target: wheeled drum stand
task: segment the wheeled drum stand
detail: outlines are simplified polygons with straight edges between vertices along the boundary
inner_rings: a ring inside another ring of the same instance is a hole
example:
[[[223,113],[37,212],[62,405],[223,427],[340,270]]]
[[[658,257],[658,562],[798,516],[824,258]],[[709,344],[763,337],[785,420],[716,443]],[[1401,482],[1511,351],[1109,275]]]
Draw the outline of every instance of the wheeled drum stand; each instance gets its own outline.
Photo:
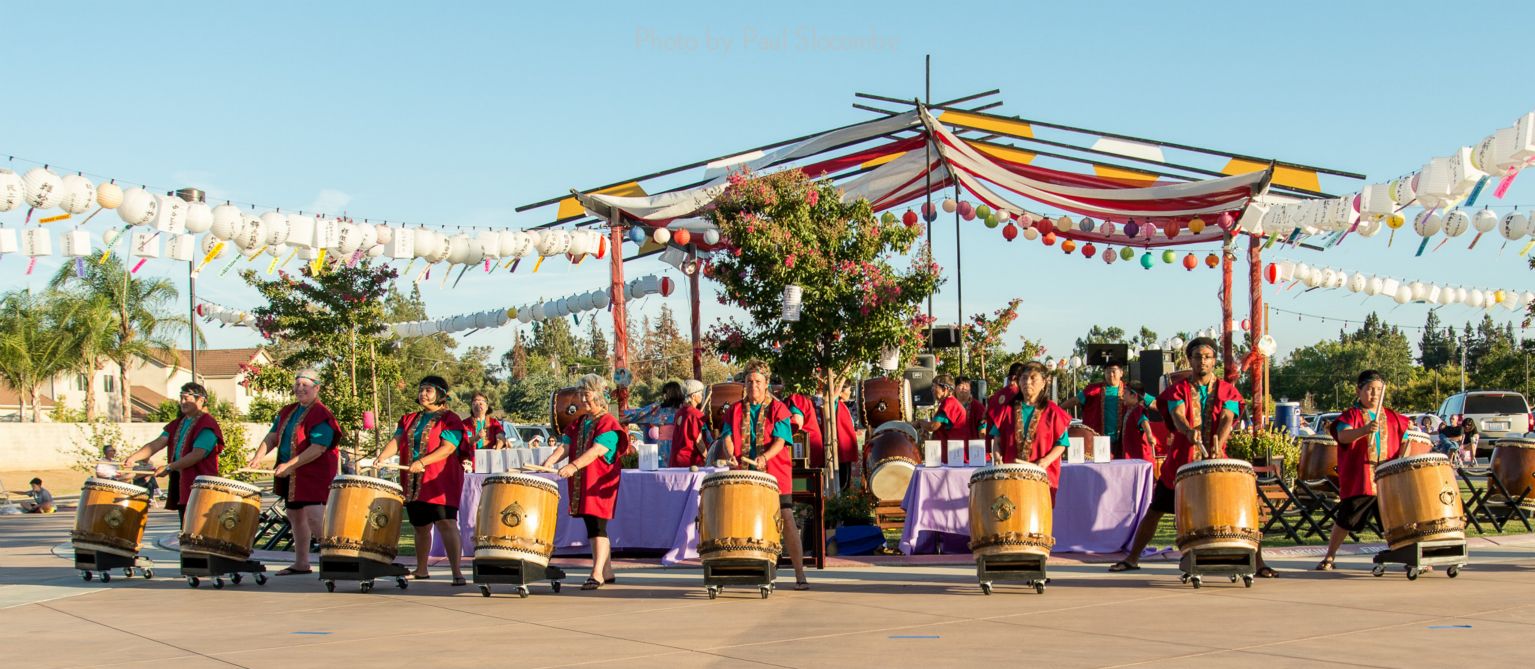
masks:
[[[129,557],[112,553],[76,549],[74,568],[79,571],[83,580],[88,582],[97,577],[103,583],[110,583],[112,576],[111,571],[121,569],[124,577],[132,578],[137,574],[146,579],[152,579],[154,574],[152,561],[142,556]]]
[[[1383,576],[1389,564],[1403,564],[1408,581],[1414,580],[1430,566],[1447,566],[1446,575],[1454,579],[1468,562],[1468,552],[1465,540],[1443,540],[1418,542],[1376,554],[1373,559],[1372,575],[1378,577]]]
[[[548,580],[553,593],[560,593],[562,585],[561,581],[567,576],[561,567],[550,565],[543,565],[525,560],[475,559],[472,563],[472,580],[478,587],[483,597],[492,596],[491,584],[509,584],[514,586],[516,594],[526,599],[530,594],[529,584]]]
[[[1202,587],[1204,576],[1227,576],[1233,584],[1240,579],[1245,587],[1251,588],[1257,569],[1257,551],[1252,549],[1223,547],[1195,548],[1184,552],[1180,560],[1181,579],[1182,583],[1191,583],[1195,589]]]
[[[238,585],[243,581],[242,574],[253,574],[257,585],[265,585],[267,581],[266,568],[261,562],[253,560],[235,560],[211,554],[193,553],[182,552],[180,562],[180,574],[185,577],[188,587],[199,588],[201,578],[213,578],[213,584],[216,589],[224,588],[224,578],[228,577],[231,583]]]
[[[1021,583],[1026,587],[1032,587],[1039,594],[1043,594],[1049,581],[1047,573],[1047,558],[1041,555],[1020,553],[1012,554],[983,555],[976,558],[977,576],[982,592],[991,596],[995,582]]]
[[[761,598],[766,599],[774,591],[777,568],[777,561],[746,558],[722,558],[707,561],[703,563],[706,592],[711,600],[716,598],[726,585],[757,587]]]
[[[408,567],[390,562],[382,562],[365,558],[351,557],[330,557],[320,556],[318,573],[328,592],[334,592],[338,581],[359,581],[358,590],[363,593],[371,592],[377,579],[386,578],[393,578],[397,588],[403,590],[408,587]]]

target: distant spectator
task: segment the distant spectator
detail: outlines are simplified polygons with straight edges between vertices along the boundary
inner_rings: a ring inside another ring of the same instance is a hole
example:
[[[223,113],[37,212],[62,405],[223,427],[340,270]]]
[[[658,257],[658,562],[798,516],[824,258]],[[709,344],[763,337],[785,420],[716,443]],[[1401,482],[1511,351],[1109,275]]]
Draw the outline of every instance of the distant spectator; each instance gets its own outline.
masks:
[[[41,478],[33,478],[30,482],[30,490],[26,493],[30,498],[20,504],[25,513],[52,513],[56,511],[52,494],[43,487]]]

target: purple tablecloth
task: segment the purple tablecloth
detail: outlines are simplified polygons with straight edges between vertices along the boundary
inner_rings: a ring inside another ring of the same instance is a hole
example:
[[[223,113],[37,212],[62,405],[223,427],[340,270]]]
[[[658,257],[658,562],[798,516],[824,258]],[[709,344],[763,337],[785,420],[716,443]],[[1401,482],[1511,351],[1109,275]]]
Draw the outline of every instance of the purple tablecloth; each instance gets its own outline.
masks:
[[[703,478],[715,469],[704,469],[696,472],[680,468],[651,471],[623,470],[614,518],[608,523],[608,533],[614,549],[633,548],[665,550],[662,560],[663,565],[697,557],[697,539],[695,522],[698,512],[699,489]],[[466,474],[459,507],[458,522],[464,542],[464,556],[472,556],[474,551],[473,537],[475,530],[481,487],[488,474]],[[557,554],[568,549],[586,547],[587,539],[584,524],[571,519],[567,513],[562,513],[558,522],[555,541]],[[561,509],[565,510],[568,497],[568,480],[557,480],[561,494]],[[447,554],[435,533],[430,555],[441,558]],[[554,475],[540,475],[554,481]]]
[[[1106,463],[1063,464],[1053,519],[1056,552],[1089,553],[1114,553],[1127,549],[1149,504],[1153,483],[1151,463],[1138,460],[1118,460]],[[920,467],[914,474],[902,504],[907,516],[899,548],[907,554],[933,553],[941,541],[946,552],[965,552],[969,534],[969,478],[976,469],[961,467]]]

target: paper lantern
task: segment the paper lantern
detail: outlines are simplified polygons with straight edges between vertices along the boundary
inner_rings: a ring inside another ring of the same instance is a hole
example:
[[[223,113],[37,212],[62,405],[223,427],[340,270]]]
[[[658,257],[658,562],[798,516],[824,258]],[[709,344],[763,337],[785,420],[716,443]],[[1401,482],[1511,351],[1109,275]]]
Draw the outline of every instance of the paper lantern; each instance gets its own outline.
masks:
[[[186,217],[189,203],[175,195],[156,196],[157,204],[157,213],[154,219],[155,230],[169,234],[181,234],[186,232]]]
[[[115,209],[123,202],[124,191],[114,183],[109,182],[99,185],[96,189],[96,200],[98,205],[105,209]],[[0,208],[4,203],[3,182],[0,182]],[[0,211],[5,211],[1,207]]]
[[[155,197],[142,188],[132,188],[125,192],[117,211],[120,218],[128,225],[137,226],[145,225],[154,219],[158,212],[158,203]]]
[[[242,225],[233,238],[234,243],[239,249],[253,251],[259,248],[265,240],[265,227],[261,219],[253,216],[245,215],[242,219]]]
[[[1454,296],[1453,303],[1466,304],[1470,304],[1470,291],[1463,287],[1456,287],[1454,290]]]
[[[1405,216],[1399,213],[1394,213],[1387,217],[1386,222],[1387,227],[1393,230],[1400,229],[1405,223]]]
[[[366,255],[371,258],[375,258],[382,257],[386,249],[385,245],[376,244],[368,249]]]
[[[1407,206],[1415,199],[1414,182],[1416,174],[1392,180],[1387,185],[1388,189],[1387,193],[1392,203],[1400,207]]]
[[[938,207],[930,202],[925,202],[921,208],[923,220],[929,223],[936,221],[938,213]]]
[[[1101,257],[1105,264],[1111,265],[1120,257],[1118,252],[1111,248],[1105,248],[1102,252]]]
[[[1023,228],[1022,234],[1027,241],[1035,241],[1040,235],[1038,230],[1032,227]]]
[[[452,236],[449,240],[449,253],[446,260],[451,264],[458,265],[468,264],[479,261],[474,252],[475,243],[468,235],[460,233]]]
[[[57,207],[70,214],[77,215],[85,212],[94,205],[95,195],[95,185],[88,179],[79,175],[66,175],[61,180],[61,197]]]
[[[1170,250],[1164,250],[1161,255],[1161,259],[1164,264],[1173,264],[1176,260],[1176,255],[1174,251]]]
[[[1091,258],[1097,255],[1097,248],[1093,243],[1089,242],[1082,247],[1082,253],[1084,257]]]
[[[958,203],[952,199],[946,198],[941,201],[941,206],[944,212],[953,213],[958,210]]]
[[[431,251],[424,259],[430,264],[440,263],[448,259],[452,249],[451,240],[448,236],[439,233],[434,235],[433,241],[435,246]]]
[[[1473,290],[1468,292],[1468,299],[1466,303],[1473,308],[1482,308],[1484,305],[1484,294],[1479,290]]]
[[[1378,233],[1384,226],[1381,220],[1367,220],[1361,219],[1355,231],[1363,237],[1368,238],[1372,237]]]
[[[901,220],[904,225],[909,228],[914,226],[919,222],[917,213],[909,207],[901,216]]]
[[[1116,231],[1116,224],[1110,221],[1104,221],[1099,228],[1100,233],[1104,235],[1113,235]]]
[[[76,229],[62,234],[61,239],[62,252],[65,257],[86,257],[92,255],[90,235],[88,231]]]
[[[1500,232],[1504,238],[1511,241],[1523,238],[1530,230],[1530,221],[1527,215],[1516,210],[1503,216],[1500,223]]]
[[[1427,285],[1421,282],[1416,281],[1408,284],[1412,300],[1423,300],[1426,298],[1428,291]]]
[[[194,236],[189,234],[182,234],[172,238],[167,246],[167,257],[180,262],[194,262],[196,254],[196,241]]]
[[[563,254],[569,249],[571,242],[571,236],[569,232],[564,230],[555,229],[543,231],[540,235],[538,242],[538,251],[541,256],[555,256]],[[657,228],[654,233],[655,242],[664,243],[669,239],[669,233],[663,228]]]
[[[656,228],[652,233],[652,239],[659,244],[665,244],[669,243],[671,236],[670,231],[664,228]]]
[[[1187,271],[1193,271],[1199,264],[1197,257],[1192,253],[1187,253],[1181,262]]]
[[[644,229],[638,226],[629,229],[628,234],[629,240],[638,245],[643,245],[648,237]]]
[[[1010,223],[1002,229],[1002,235],[1006,241],[1012,242],[1018,234],[1017,227]]]
[[[244,222],[240,209],[234,205],[226,203],[213,208],[211,225],[208,231],[214,236],[221,240],[228,240],[233,238],[243,226]]]
[[[974,215],[978,217],[984,218],[992,216],[993,212],[991,208],[985,204],[981,204],[975,208]]]
[[[132,233],[130,248],[131,257],[150,258],[160,258],[161,239],[163,234],[157,231],[136,231]]]
[[[1322,287],[1331,288],[1338,277],[1339,273],[1332,268],[1322,269],[1320,277],[1319,284]]]
[[[0,212],[10,211],[21,205],[25,198],[25,187],[21,177],[11,170],[0,167]]]
[[[23,254],[34,258],[52,255],[52,240],[50,232],[46,229],[34,227],[23,231],[21,243]]]
[[[1083,218],[1078,223],[1078,228],[1081,232],[1088,233],[1093,232],[1096,226],[1096,222],[1090,218]]]
[[[16,229],[0,226],[0,254],[13,253],[17,252],[18,248],[18,238]]]
[[[1054,227],[1057,232],[1068,232],[1072,230],[1072,223],[1070,218],[1066,215],[1062,215],[1054,221]]]
[[[519,323],[526,324],[532,322],[534,314],[532,308],[526,307],[516,308],[516,316]]]
[[[1368,282],[1367,278],[1361,273],[1356,272],[1349,276],[1347,285],[1347,289],[1351,292],[1356,293],[1362,292]]]
[[[1006,222],[1014,219],[1015,218],[1012,212],[1004,209],[999,209],[994,212],[994,217],[1001,222]]]
[[[720,242],[720,234],[717,230],[712,229],[704,231],[703,236],[704,244],[707,245],[712,246]]]
[[[1264,268],[1264,278],[1271,285],[1276,283],[1279,279],[1279,269],[1277,264],[1270,262]]]
[[[48,209],[57,206],[63,197],[62,182],[61,178],[46,168],[39,167],[28,171],[22,178],[24,190],[24,200],[31,207],[41,209]]]
[[[1220,262],[1219,258],[1216,254],[1212,253],[1206,256],[1205,261],[1206,266],[1210,268],[1214,268],[1218,266]]]
[[[212,210],[205,202],[193,202],[188,204],[185,225],[186,231],[190,233],[199,234],[207,231],[211,228],[213,219]]]
[[[1171,239],[1176,237],[1182,232],[1182,223],[1176,220],[1165,222],[1162,228],[1167,238]]]
[[[685,229],[678,229],[673,234],[672,236],[674,244],[686,246],[691,242],[691,234],[689,230]]]
[[[1053,246],[1057,238],[1055,232],[1048,232],[1043,235],[1041,240],[1045,246]]]
[[[987,216],[982,219],[984,224],[987,228],[992,229],[996,228],[1000,223],[998,219],[994,216]]]
[[[1155,261],[1154,260],[1151,253],[1149,251],[1142,254],[1140,261],[1141,266],[1145,269],[1151,269]]]
[[[1140,231],[1140,226],[1133,218],[1126,223],[1124,230],[1125,235],[1132,238],[1136,237]]]
[[[1431,210],[1424,210],[1415,216],[1414,221],[1413,228],[1416,233],[1423,237],[1430,237],[1436,234],[1443,229],[1443,217],[1437,211]]]
[[[1484,234],[1496,228],[1499,223],[1499,219],[1497,215],[1490,210],[1485,208],[1476,212],[1471,221],[1472,226],[1478,234]]]
[[[1471,216],[1459,209],[1453,209],[1444,216],[1444,236],[1462,236],[1471,225]]]
[[[1191,233],[1196,234],[1202,233],[1206,226],[1206,223],[1200,218],[1196,217],[1189,222],[1188,228]]]
[[[1125,247],[1120,250],[1120,256],[1122,260],[1129,261],[1135,257],[1135,252],[1130,247]]]
[[[1068,255],[1074,252],[1076,248],[1076,244],[1074,240],[1066,239],[1062,243],[1061,250]]]
[[[972,220],[976,214],[974,205],[967,201],[960,201],[957,206],[957,212],[963,220]]]
[[[344,255],[350,255],[362,247],[362,237],[357,226],[350,222],[341,222],[338,227],[338,234],[335,241],[335,247],[338,252]]]
[[[669,277],[660,277],[660,283],[659,294],[663,297],[669,297],[675,288],[675,282]]]

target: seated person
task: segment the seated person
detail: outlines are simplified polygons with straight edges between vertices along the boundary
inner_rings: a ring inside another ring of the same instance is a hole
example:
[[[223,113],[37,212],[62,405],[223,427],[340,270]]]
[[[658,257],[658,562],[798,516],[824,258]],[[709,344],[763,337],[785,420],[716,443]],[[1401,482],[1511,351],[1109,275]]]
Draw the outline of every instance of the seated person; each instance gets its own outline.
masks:
[[[43,487],[41,478],[33,478],[30,482],[30,490],[25,494],[30,498],[20,503],[24,513],[54,513],[56,509],[52,494]]]

